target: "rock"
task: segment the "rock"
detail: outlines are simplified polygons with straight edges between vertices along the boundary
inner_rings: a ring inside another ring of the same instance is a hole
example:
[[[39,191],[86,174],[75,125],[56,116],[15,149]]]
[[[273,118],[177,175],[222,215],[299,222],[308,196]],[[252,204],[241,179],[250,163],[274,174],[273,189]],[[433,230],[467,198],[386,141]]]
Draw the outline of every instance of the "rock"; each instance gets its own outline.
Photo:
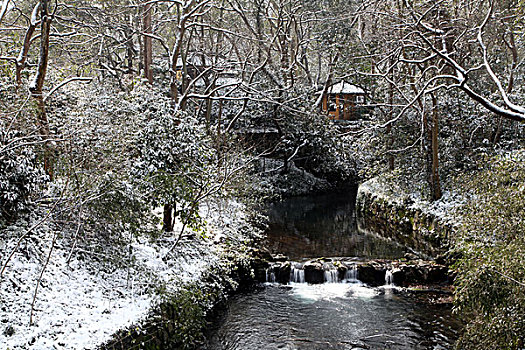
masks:
[[[419,266],[415,265],[403,265],[399,267],[404,273],[405,277],[404,278],[404,283],[407,284],[423,284],[425,279],[423,271]]]
[[[278,255],[273,255],[269,260],[269,261],[276,262],[284,262],[289,260],[288,257],[282,254],[276,254]]]
[[[450,276],[448,268],[446,266],[438,265],[434,265],[432,266],[428,266],[426,277],[426,281],[424,281],[428,284],[440,284],[449,283],[450,279],[449,276]]]
[[[446,266],[436,264],[419,262],[419,264],[400,264],[397,269],[393,273],[394,283],[401,286],[418,285],[452,284],[453,276]]]
[[[346,273],[348,269],[345,265],[341,265],[337,267],[339,281],[341,281],[345,279]]]
[[[279,266],[277,270],[274,270],[276,279],[277,282],[285,284],[289,282],[290,280],[291,267],[291,263],[290,262],[286,262]]]
[[[408,260],[418,260],[419,258],[416,254],[412,253],[407,253],[403,256]]]
[[[265,248],[262,248],[258,249],[254,249],[253,252],[254,256],[262,260],[271,261],[273,261],[273,258],[269,250]]]
[[[405,283],[405,275],[404,271],[398,268],[394,268],[392,271],[392,282],[397,286],[403,286]]]
[[[362,282],[367,284],[371,286],[380,286],[385,284],[385,277],[386,271],[385,266],[376,265],[372,263],[366,263],[364,264],[359,264],[357,267],[358,275],[358,279]]]
[[[254,277],[256,281],[261,282],[265,282],[266,280],[266,271],[269,267],[269,263],[265,260],[261,259],[254,259],[251,264],[252,268],[254,272]]]
[[[324,270],[323,265],[321,262],[317,261],[311,261],[304,264],[303,268],[305,272],[305,282],[315,284],[323,283],[324,281]]]

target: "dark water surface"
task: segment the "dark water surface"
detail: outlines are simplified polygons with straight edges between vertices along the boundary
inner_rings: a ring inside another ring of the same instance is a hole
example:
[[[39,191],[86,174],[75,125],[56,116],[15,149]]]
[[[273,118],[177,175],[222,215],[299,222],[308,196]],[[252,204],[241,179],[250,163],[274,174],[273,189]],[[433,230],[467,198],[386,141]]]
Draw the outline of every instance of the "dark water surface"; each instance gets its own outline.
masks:
[[[323,195],[294,197],[271,205],[268,212],[269,218],[269,228],[267,232],[268,237],[266,245],[273,253],[283,254],[294,260],[302,260],[306,258],[327,257],[352,257],[393,259],[403,257],[407,249],[393,241],[368,233],[358,230],[354,209],[355,208],[356,189],[348,189],[340,192]]]
[[[220,320],[220,327],[213,331],[209,339],[209,349],[234,350],[267,349],[397,349],[448,349],[455,338],[458,327],[451,316],[449,308],[443,305],[432,305],[419,303],[414,299],[394,294],[394,290],[387,288],[371,288],[353,283],[328,283],[319,285],[298,284],[284,285],[270,284],[256,292],[237,296],[230,301],[228,310]]]
[[[450,305],[433,305],[389,287],[371,288],[356,281],[339,283],[328,283],[317,285],[302,283],[292,283],[285,285],[267,283],[253,292],[233,297],[210,331],[207,346],[208,350],[319,349],[450,349],[457,336],[459,324],[451,314]],[[270,206],[269,213],[271,223],[268,233],[268,245],[273,253],[281,253],[295,260],[325,256],[369,258],[401,258],[406,252],[406,248],[372,234],[358,231],[354,214],[355,191],[345,191],[329,195],[292,198]]]

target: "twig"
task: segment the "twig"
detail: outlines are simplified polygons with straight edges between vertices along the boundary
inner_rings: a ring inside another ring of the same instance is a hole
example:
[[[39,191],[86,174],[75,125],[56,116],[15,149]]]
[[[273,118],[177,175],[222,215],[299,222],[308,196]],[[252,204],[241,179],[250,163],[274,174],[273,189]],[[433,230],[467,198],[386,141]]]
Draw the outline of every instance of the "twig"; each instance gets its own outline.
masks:
[[[24,239],[35,229],[48,219],[51,215],[58,203],[58,199],[49,211],[47,215],[35,224],[19,238],[15,247],[13,248],[4,264],[1,271],[0,272],[0,282],[1,280],[4,272],[9,262],[12,258],[14,254],[18,249],[23,239]]]
[[[80,81],[88,83],[89,83],[94,79],[91,77],[76,77],[65,80],[61,83],[53,88],[44,98],[44,102],[46,102],[49,97],[55,92],[62,87],[67,84],[74,81]]]
[[[11,0],[4,0],[2,6],[1,10],[0,11],[0,23],[1,23],[8,9],[8,5],[10,1]]]
[[[33,297],[31,306],[30,317],[29,326],[33,326],[33,322],[34,306],[35,304],[38,291],[44,273],[50,260],[59,232],[60,231],[56,231],[53,237],[52,243],[44,265],[42,268],[39,278],[38,278]]]
[[[70,262],[78,240],[78,236],[82,225],[82,206],[81,204],[79,211],[78,219],[78,223],[74,238],[73,245],[73,246],[70,251],[70,253],[67,259],[66,264],[70,265],[69,264]]]
[[[525,287],[525,283],[518,281],[513,278],[502,273],[493,268],[492,269],[493,271],[505,278],[523,287]]]

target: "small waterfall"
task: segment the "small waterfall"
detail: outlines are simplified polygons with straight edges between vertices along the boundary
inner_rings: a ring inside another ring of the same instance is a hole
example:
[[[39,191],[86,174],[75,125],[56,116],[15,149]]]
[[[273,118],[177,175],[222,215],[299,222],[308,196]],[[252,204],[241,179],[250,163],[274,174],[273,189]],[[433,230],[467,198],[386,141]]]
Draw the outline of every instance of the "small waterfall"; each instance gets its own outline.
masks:
[[[290,278],[290,282],[301,283],[305,283],[305,272],[302,268],[302,266],[295,266],[291,268]]]
[[[330,283],[336,283],[339,281],[337,269],[331,269],[329,270],[325,270],[324,273],[324,278],[325,282]]]
[[[270,282],[272,283],[276,282],[275,272],[274,271],[272,267],[271,267],[267,269],[266,270],[266,282]]]
[[[385,286],[393,287],[394,285],[393,279],[393,275],[392,270],[386,270],[385,277]]]
[[[357,278],[357,266],[358,265],[354,264],[350,267],[349,267],[345,274],[344,281],[346,282],[355,283],[359,282]]]
[[[265,270],[265,282],[274,283],[295,283],[308,284],[330,283],[334,284],[339,283],[346,283],[363,284],[358,279],[358,271],[359,263],[352,262],[335,264],[331,262],[325,262],[322,266],[316,262],[312,263],[296,262],[286,262],[284,263],[278,262],[271,265]],[[388,277],[388,281],[392,281],[392,277]]]

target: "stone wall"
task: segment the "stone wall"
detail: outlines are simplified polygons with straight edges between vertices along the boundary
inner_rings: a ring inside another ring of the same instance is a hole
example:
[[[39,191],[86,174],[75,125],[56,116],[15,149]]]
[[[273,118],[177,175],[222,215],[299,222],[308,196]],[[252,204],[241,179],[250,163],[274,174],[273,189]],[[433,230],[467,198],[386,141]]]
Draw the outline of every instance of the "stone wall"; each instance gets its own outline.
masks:
[[[382,195],[379,191],[375,192],[373,187],[368,186],[360,186],[357,194],[356,209],[358,228],[362,231],[369,231],[384,237],[391,238],[419,253],[426,258],[435,258],[441,256],[448,250],[450,237],[453,231],[452,225],[445,222],[434,214],[416,206],[412,203],[400,201]]]

